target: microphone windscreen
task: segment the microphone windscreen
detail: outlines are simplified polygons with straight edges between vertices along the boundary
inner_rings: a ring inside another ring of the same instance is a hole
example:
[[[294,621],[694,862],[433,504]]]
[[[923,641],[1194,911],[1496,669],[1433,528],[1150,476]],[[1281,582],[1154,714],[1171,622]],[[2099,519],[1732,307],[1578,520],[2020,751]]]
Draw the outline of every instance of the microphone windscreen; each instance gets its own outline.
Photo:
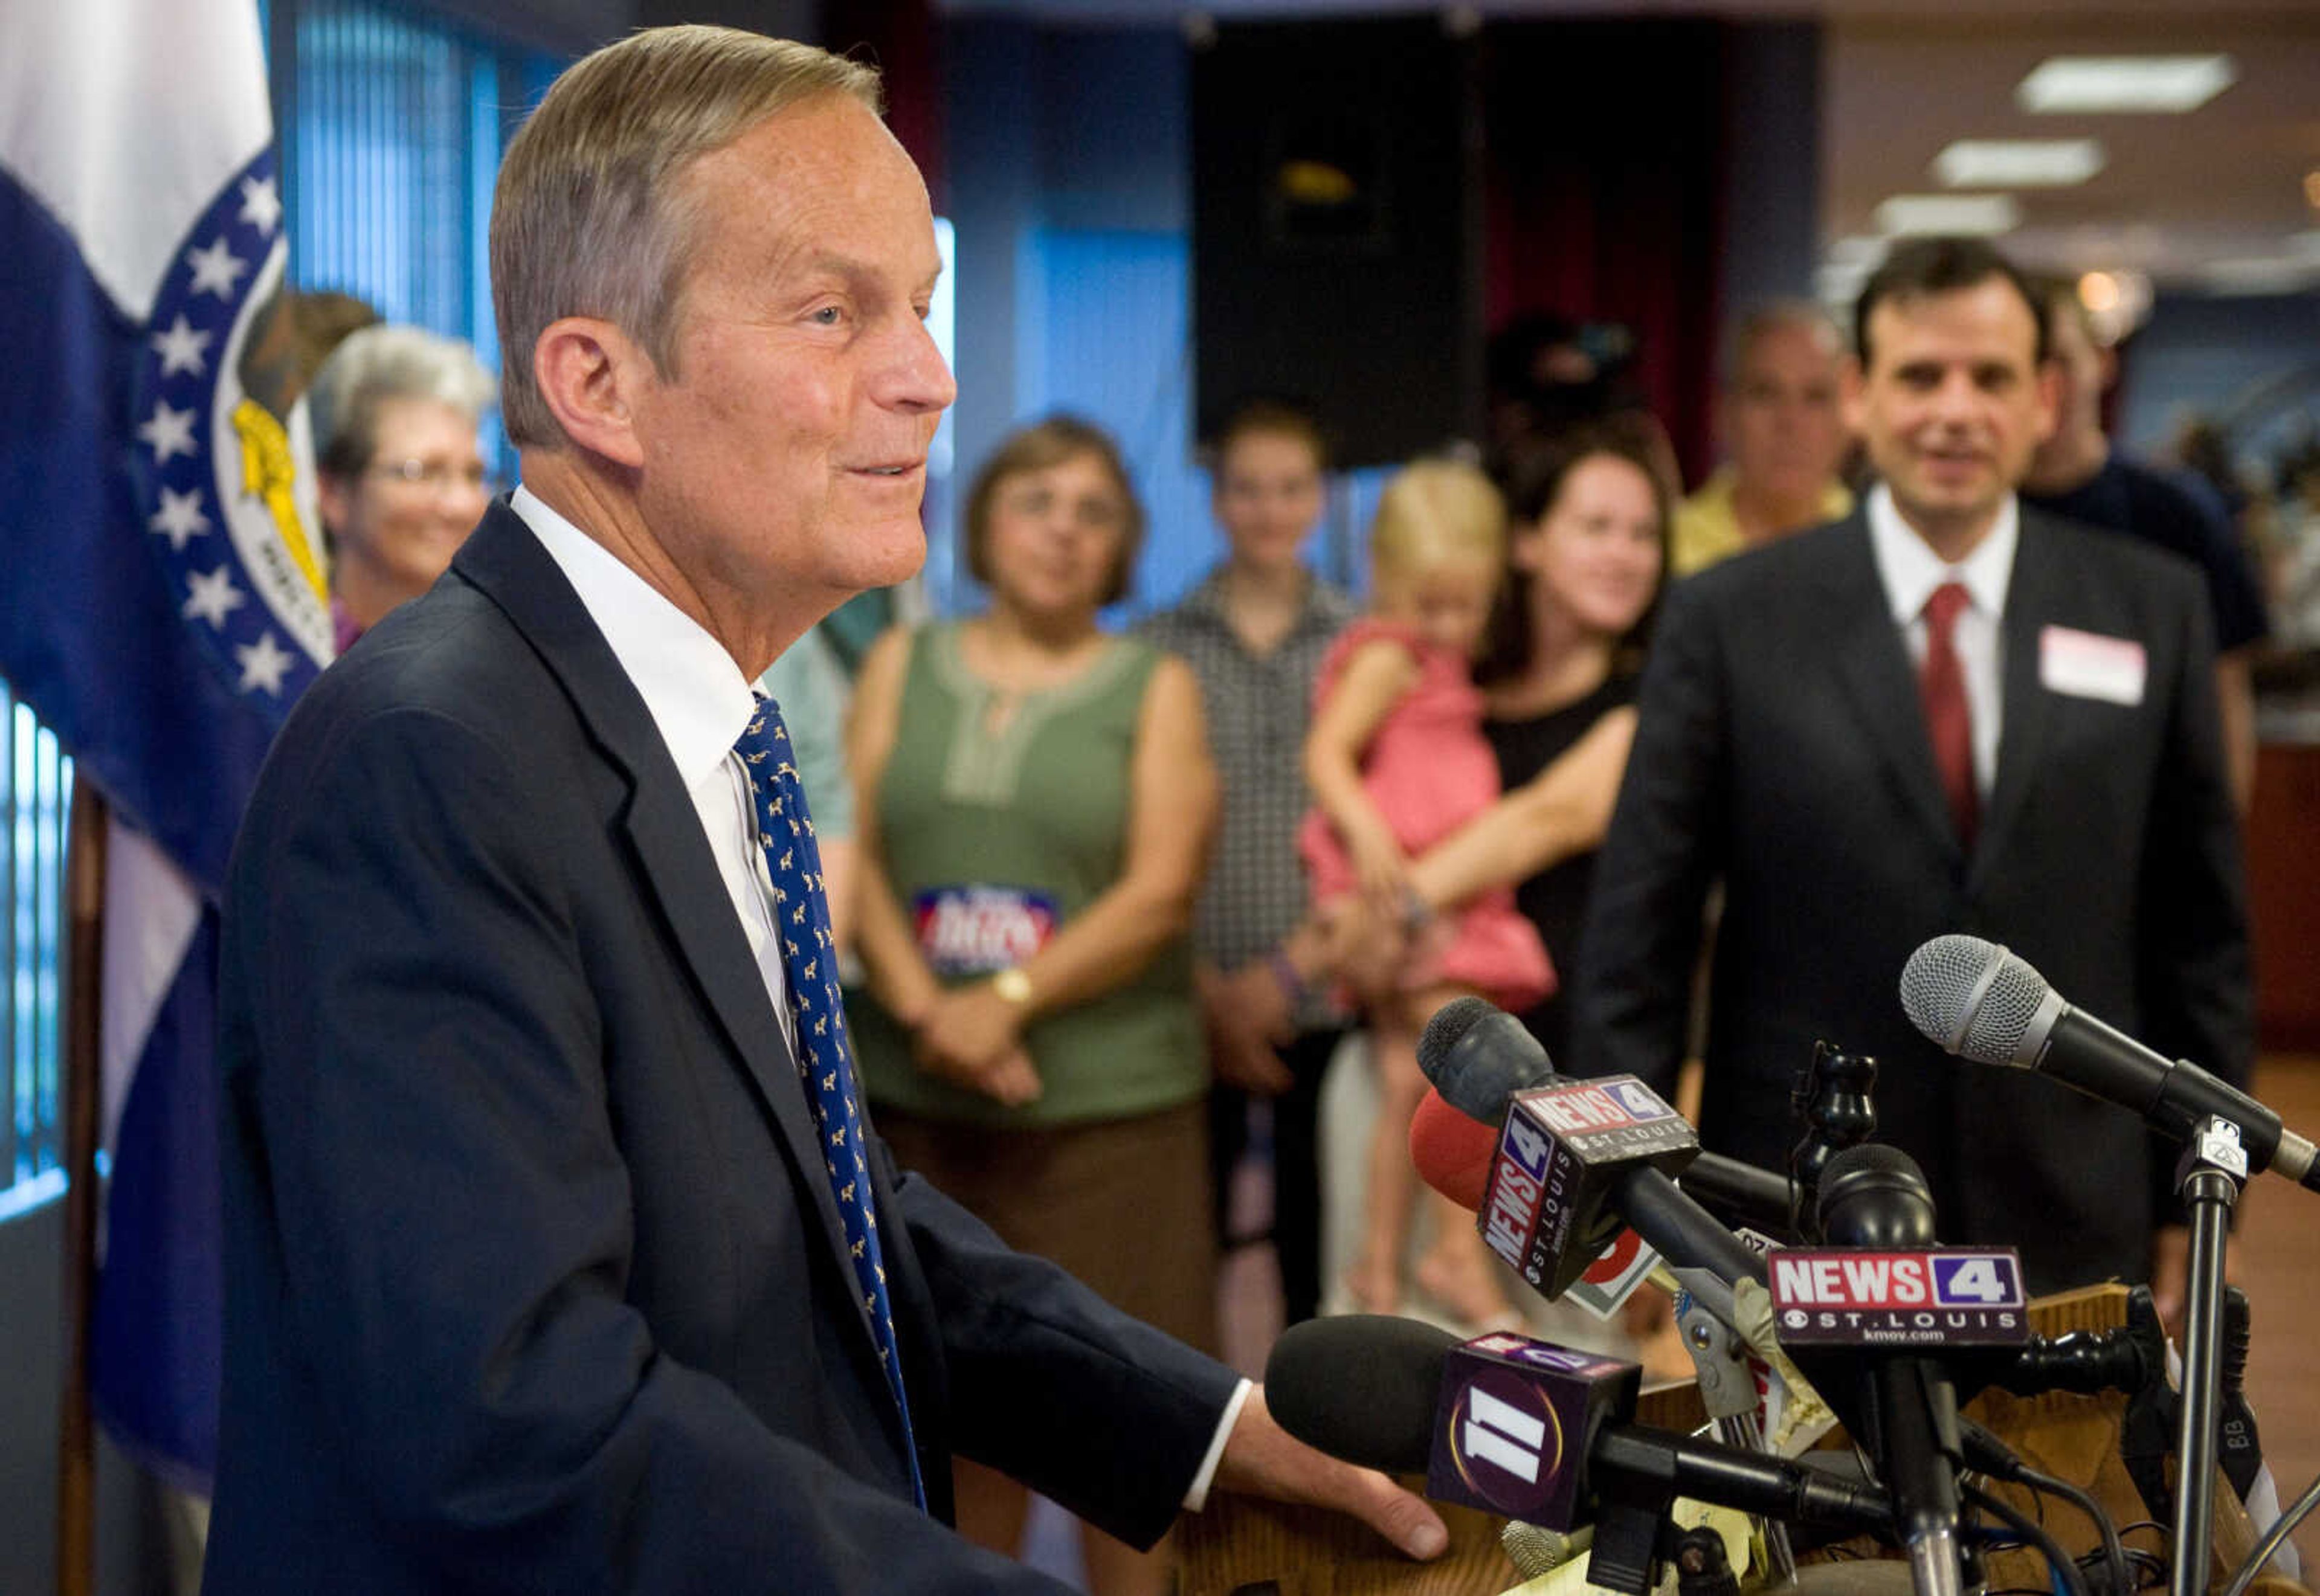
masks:
[[[1469,1211],[1481,1211],[1496,1156],[1498,1131],[1453,1108],[1436,1092],[1429,1090],[1413,1117],[1409,1130],[1409,1152],[1417,1172],[1428,1186]]]
[[[1468,995],[1452,1000],[1436,1011],[1422,1031],[1417,1049],[1422,1066],[1429,1066],[1442,1059],[1475,1024],[1500,1011],[1480,996]],[[1434,1072],[1430,1066],[1427,1071],[1430,1079]]]
[[[1271,1414],[1291,1435],[1326,1454],[1347,1462],[1398,1474],[1425,1474],[1432,1454],[1441,1375],[1445,1356],[1459,1339],[1438,1327],[1404,1318],[1346,1315],[1308,1320],[1285,1329],[1269,1357],[1264,1373],[1265,1402]]]
[[[2035,1013],[2050,993],[2047,984],[2032,966],[2003,947],[1972,936],[1952,934],[1934,938],[1918,948],[1906,963],[1899,987],[1901,1003],[1914,1027],[1945,1051],[1987,1065],[2007,1066],[2028,1062],[2018,1056]]]
[[[1505,1121],[1513,1093],[1554,1082],[1557,1078],[1545,1049],[1518,1019],[1479,997],[1469,995],[1443,1005],[1429,1020],[1416,1046],[1420,1069],[1435,1090],[1455,1109],[1495,1127]]]
[[[1902,1149],[1886,1144],[1864,1143],[1837,1152],[1824,1168],[1817,1187],[1817,1222],[1829,1245],[1889,1248],[1936,1246],[1935,1209],[1929,1185],[1918,1164]]]

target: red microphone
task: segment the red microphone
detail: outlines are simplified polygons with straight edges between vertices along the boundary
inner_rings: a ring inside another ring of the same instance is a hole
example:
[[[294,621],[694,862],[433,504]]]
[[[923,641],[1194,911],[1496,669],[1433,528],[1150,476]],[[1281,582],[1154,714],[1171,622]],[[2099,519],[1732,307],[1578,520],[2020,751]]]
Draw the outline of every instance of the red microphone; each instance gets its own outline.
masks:
[[[1473,1119],[1449,1104],[1434,1089],[1429,1089],[1411,1120],[1409,1147],[1416,1171],[1429,1187],[1470,1211],[1479,1212],[1484,1204],[1500,1136],[1497,1128]]]

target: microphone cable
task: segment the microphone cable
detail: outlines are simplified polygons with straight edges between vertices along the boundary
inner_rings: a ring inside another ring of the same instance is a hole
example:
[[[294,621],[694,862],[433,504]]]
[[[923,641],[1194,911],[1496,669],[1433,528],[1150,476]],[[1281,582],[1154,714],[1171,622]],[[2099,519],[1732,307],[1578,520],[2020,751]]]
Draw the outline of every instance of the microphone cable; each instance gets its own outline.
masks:
[[[2047,1560],[2053,1580],[2061,1586],[2065,1596],[2089,1596],[2081,1570],[2043,1526],[1991,1493],[1969,1483],[1962,1486],[1962,1494],[1972,1506],[2006,1524],[2022,1543],[2035,1546]]]
[[[2116,1596],[2129,1596],[2139,1588],[2131,1573],[2122,1538],[2110,1515],[2091,1493],[2067,1481],[2033,1468],[1986,1427],[1962,1417],[1961,1427],[1968,1467],[1978,1474],[2021,1485],[2033,1492],[2067,1501],[2092,1522],[2100,1539],[2099,1555],[2107,1568],[2110,1591]],[[2043,1509],[2038,1519],[2043,1527]]]

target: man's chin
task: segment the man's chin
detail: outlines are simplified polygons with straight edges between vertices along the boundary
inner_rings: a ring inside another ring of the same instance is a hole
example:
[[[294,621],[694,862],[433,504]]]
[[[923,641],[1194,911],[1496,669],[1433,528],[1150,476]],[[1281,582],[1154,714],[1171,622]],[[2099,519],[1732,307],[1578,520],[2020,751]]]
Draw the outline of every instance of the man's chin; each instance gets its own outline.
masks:
[[[923,568],[928,547],[922,523],[914,519],[905,528],[882,529],[864,539],[856,581],[863,590],[890,586],[911,578]]]

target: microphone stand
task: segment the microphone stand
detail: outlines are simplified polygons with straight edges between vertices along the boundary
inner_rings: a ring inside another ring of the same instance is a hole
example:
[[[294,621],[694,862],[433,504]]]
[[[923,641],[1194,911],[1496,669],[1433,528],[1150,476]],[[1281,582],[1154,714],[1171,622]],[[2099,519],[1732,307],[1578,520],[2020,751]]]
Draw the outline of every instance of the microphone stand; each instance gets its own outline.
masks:
[[[1678,1271],[1677,1323],[1683,1343],[1694,1364],[1702,1405],[1723,1442],[1747,1451],[1768,1452],[1759,1418],[1759,1399],[1746,1345],[1730,1322],[1735,1315],[1731,1289],[1706,1270]],[[1763,1536],[1767,1568],[1776,1585],[1794,1583],[1798,1569],[1787,1527],[1772,1517],[1754,1520]]]
[[[2190,1212],[2191,1227],[2187,1288],[2183,1388],[2178,1420],[2177,1452],[2180,1462],[2174,1515],[2170,1596],[2198,1596],[2207,1589],[2214,1510],[2224,1336],[2224,1265],[2229,1218],[2251,1169],[2239,1127],[2216,1115],[2195,1126],[2177,1169],[2177,1189]]]

